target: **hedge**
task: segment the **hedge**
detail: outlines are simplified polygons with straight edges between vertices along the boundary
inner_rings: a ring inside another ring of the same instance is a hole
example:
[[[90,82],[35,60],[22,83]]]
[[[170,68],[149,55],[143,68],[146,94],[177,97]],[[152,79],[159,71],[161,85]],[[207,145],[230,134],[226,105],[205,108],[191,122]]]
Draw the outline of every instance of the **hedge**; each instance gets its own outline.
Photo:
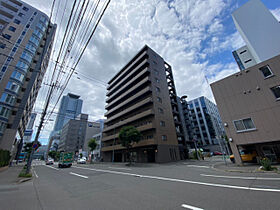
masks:
[[[8,165],[11,157],[10,155],[10,151],[6,150],[4,150],[0,149],[0,167],[3,167]]]

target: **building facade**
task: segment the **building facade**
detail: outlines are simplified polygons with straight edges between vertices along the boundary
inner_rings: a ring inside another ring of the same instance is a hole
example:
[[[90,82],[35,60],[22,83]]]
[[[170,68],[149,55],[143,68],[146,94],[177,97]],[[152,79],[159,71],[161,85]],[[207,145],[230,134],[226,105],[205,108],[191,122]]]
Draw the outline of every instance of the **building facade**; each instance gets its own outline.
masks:
[[[241,71],[245,69],[255,65],[257,63],[247,46],[244,46],[232,52],[234,58],[238,66]]]
[[[132,154],[135,161],[140,162],[162,162],[175,161],[183,158],[184,154],[180,155],[178,145],[185,145],[184,135],[180,129],[180,121],[178,109],[178,105],[176,99],[176,93],[171,66],[163,60],[160,56],[147,46],[144,46],[108,83],[107,91],[106,108],[107,112],[104,115],[108,118],[105,122],[102,139],[102,156],[104,161],[127,161],[125,149],[121,145],[118,135],[122,127],[130,125],[135,127],[142,133],[142,139],[138,143],[133,145],[132,150]],[[175,119],[177,121],[175,126]]]
[[[184,104],[184,106],[188,106],[189,110],[189,119],[191,123],[190,129],[191,137],[194,141],[196,141],[198,146],[206,149],[210,149],[212,151],[220,150],[219,141],[224,141],[223,138],[224,134],[225,134],[221,119],[216,105],[204,96],[200,97],[192,100]]]
[[[262,0],[250,0],[232,13],[232,17],[236,27],[246,44],[247,51],[250,51],[250,55],[252,61],[259,63],[269,59],[276,56],[280,54],[280,45],[275,43],[280,43],[280,24],[270,11],[269,11],[261,1]],[[253,66],[253,62],[251,62],[250,66]],[[241,61],[243,56],[240,56]]]
[[[36,115],[36,113],[32,113],[28,122],[26,129],[24,133],[23,141],[24,143],[27,142],[31,142],[31,140],[33,132],[33,128],[35,121],[37,113]]]
[[[225,128],[226,133],[229,139],[231,148],[235,157],[235,161],[240,164],[242,162],[240,157],[239,150],[256,151],[259,157],[264,157],[265,156],[269,158],[273,161],[280,161],[280,130],[279,132],[280,119],[280,55],[249,68],[242,72],[234,74],[228,77],[216,82],[211,85]]]
[[[0,77],[0,148],[10,150],[16,142],[15,139],[16,133],[20,137],[22,145],[24,133],[28,122],[46,70],[47,69],[56,28],[56,26],[50,23],[48,16],[40,11],[21,1],[17,0],[0,0],[0,46],[1,50],[0,59],[0,69],[1,67]]]
[[[87,157],[89,157],[90,153],[90,148],[88,146],[88,142],[93,138],[95,138],[97,140],[95,137],[97,136],[95,135],[102,133],[103,127],[102,123],[98,122],[89,122],[87,123],[86,134],[84,146],[84,150]],[[99,137],[99,144],[101,139]],[[100,156],[100,152],[99,153],[99,158]],[[96,155],[96,150],[95,153]],[[100,148],[98,149],[100,150]]]
[[[76,154],[78,154],[84,150],[84,147],[86,132],[88,120],[88,115],[86,114],[81,114],[75,119],[70,119],[63,127],[61,131],[59,144],[58,147],[58,151],[73,152]]]

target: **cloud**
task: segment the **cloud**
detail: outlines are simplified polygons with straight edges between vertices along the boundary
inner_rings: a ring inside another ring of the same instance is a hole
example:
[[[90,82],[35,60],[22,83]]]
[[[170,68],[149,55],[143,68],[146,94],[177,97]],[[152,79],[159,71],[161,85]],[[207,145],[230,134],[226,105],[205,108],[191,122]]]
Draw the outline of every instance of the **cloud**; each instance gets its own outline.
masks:
[[[72,92],[81,96],[84,102],[83,107],[83,112],[89,114],[91,120],[96,120],[104,117],[105,108],[106,88],[101,82],[107,82],[146,44],[158,53],[172,66],[178,95],[187,95],[191,99],[203,95],[213,100],[213,96],[210,88],[209,83],[237,71],[237,66],[232,63],[234,58],[229,62],[213,64],[210,61],[213,55],[238,48],[244,44],[237,32],[227,33],[224,18],[230,18],[228,13],[232,10],[232,4],[231,0],[177,0],[170,1],[156,0],[142,1],[144,0],[119,0],[117,1],[112,1],[106,12],[77,69],[79,75],[74,75],[69,84],[65,92]],[[41,8],[49,15],[49,4],[32,0],[26,0],[36,7]],[[46,87],[41,92],[36,103],[37,109],[41,109],[43,104]],[[46,126],[43,136],[48,135],[48,130],[52,130],[53,122]],[[60,1],[61,7],[69,0],[65,1]],[[58,37],[62,37],[62,29]],[[55,100],[51,100],[53,105]]]
[[[271,10],[271,12],[279,22],[280,20],[280,7],[278,8],[277,8],[273,10]]]

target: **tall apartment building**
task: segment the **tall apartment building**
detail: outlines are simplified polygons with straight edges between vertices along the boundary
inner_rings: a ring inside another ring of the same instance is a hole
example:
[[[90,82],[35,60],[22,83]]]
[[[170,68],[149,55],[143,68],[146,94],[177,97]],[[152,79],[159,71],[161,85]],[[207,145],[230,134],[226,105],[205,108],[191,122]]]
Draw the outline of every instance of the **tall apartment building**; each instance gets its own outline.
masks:
[[[142,140],[132,146],[134,159],[138,162],[165,162],[178,160],[184,158],[186,150],[184,135],[180,129],[181,125],[178,109],[177,99],[171,66],[163,60],[160,56],[147,46],[145,46],[108,82],[107,93],[106,118],[102,140],[102,155],[104,161],[126,161],[125,150],[121,145],[118,136],[120,129],[124,126],[130,125],[135,127],[142,133]],[[181,149],[179,154],[179,145]]]
[[[280,54],[280,45],[275,43],[280,43],[280,24],[276,18],[273,15],[265,6],[260,0],[250,0],[231,14],[236,27],[246,44],[247,45],[233,52],[234,57],[240,69],[243,70],[256,64],[264,61],[276,56]]]
[[[46,70],[47,69],[56,28],[56,26],[51,24],[47,15],[27,4],[19,0],[0,0],[0,47],[1,51],[0,56],[0,116],[0,148],[10,150],[15,142],[15,137],[18,132],[22,142],[27,123],[29,119]]]
[[[217,106],[211,101],[202,95],[201,97],[192,100],[183,105],[189,107],[189,119],[191,122],[191,136],[193,140],[197,141],[197,145],[203,148],[208,149],[212,151],[220,150],[219,146],[213,146],[215,145],[219,145],[219,141],[223,141],[224,130]]]
[[[78,153],[83,150],[84,150],[84,147],[86,132],[88,121],[88,115],[86,114],[81,114],[75,119],[70,119],[63,127],[61,131],[60,139],[58,147],[58,151],[62,151]]]

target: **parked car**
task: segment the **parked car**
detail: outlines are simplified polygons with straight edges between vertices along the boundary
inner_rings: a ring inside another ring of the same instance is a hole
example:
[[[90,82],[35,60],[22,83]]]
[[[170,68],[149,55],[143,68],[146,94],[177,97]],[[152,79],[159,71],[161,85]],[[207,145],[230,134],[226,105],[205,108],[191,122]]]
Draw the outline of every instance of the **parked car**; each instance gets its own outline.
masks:
[[[240,150],[240,155],[243,162],[257,162],[257,155],[256,151],[242,150]],[[230,159],[234,164],[235,162],[234,155],[231,155],[230,158]]]
[[[54,164],[54,163],[53,159],[49,159],[46,161],[46,165],[50,165]]]
[[[79,158],[77,162],[79,164],[86,164],[86,158],[82,157],[83,158]]]
[[[218,151],[214,151],[213,153],[212,151],[212,156],[221,155],[223,155],[223,153]]]

